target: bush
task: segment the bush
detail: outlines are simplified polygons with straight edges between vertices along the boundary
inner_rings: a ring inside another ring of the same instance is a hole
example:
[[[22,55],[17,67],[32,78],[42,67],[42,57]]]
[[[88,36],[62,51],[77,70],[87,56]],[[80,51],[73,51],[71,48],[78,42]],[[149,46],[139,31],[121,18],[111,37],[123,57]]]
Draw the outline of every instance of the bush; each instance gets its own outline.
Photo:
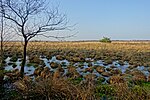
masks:
[[[28,100],[95,100],[95,96],[93,90],[94,85],[91,85],[90,83],[86,86],[84,83],[83,85],[81,84],[75,85],[73,84],[69,81],[62,78],[52,78],[54,77],[43,78],[39,76],[34,81],[32,80],[28,77],[24,77],[24,79],[23,80],[19,80],[14,83],[15,86],[17,90],[20,94],[23,99]]]
[[[99,41],[102,42],[107,43],[111,43],[111,42],[110,38],[106,37],[104,37]]]

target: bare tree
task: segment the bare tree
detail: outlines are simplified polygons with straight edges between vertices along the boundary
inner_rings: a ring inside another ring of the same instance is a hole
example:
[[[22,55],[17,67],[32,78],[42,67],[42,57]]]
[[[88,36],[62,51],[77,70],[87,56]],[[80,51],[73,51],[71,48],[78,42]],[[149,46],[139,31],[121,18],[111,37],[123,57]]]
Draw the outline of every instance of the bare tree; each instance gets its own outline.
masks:
[[[5,60],[4,53],[5,55],[5,51],[7,51],[11,49],[12,49],[12,48],[14,44],[12,44],[8,46],[6,45],[10,42],[8,41],[11,41],[15,35],[13,34],[12,33],[12,29],[10,32],[10,28],[11,26],[7,24],[4,18],[3,14],[4,14],[4,9],[3,0],[0,0],[0,12],[3,12],[3,13],[0,13],[0,69],[3,69],[4,65],[3,67],[3,61]]]
[[[4,10],[5,11],[1,12],[4,18],[8,20],[9,22],[13,24],[13,29],[14,27],[17,31],[18,36],[22,36],[24,40],[23,58],[20,74],[22,78],[24,74],[24,68],[26,61],[27,49],[27,45],[29,41],[30,40],[34,37],[40,35],[46,37],[51,37],[58,38],[58,37],[50,35],[49,32],[52,31],[59,30],[63,30],[69,28],[65,25],[67,25],[67,20],[65,15],[58,12],[58,7],[49,9],[49,7],[46,0],[4,0],[4,6],[3,4]]]

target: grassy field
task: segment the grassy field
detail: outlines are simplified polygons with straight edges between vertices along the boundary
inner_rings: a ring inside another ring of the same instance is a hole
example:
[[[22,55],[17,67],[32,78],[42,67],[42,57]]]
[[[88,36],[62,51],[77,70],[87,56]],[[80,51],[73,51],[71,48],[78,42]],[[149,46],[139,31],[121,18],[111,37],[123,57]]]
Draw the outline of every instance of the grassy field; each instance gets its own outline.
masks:
[[[37,99],[50,100],[149,100],[150,98],[150,42],[148,41],[113,41],[112,43],[90,42],[30,42],[29,41],[27,53],[28,58],[26,63],[26,67],[28,70],[24,79],[20,80],[17,76],[19,72],[18,68],[19,68],[22,57],[22,53],[23,47],[21,42],[10,42],[5,45],[5,58],[10,58],[10,60],[5,62],[5,68],[10,67],[13,69],[11,70],[7,70],[5,74],[7,77],[6,83],[10,82],[15,88],[6,93],[4,91],[3,98],[6,99],[29,99],[33,100]],[[33,74],[28,74],[31,70],[33,70]],[[2,90],[6,91],[7,89]]]
[[[38,55],[39,55],[43,54],[47,56],[54,55],[62,54],[63,56],[68,57],[67,53],[69,52],[76,53],[73,55],[81,55],[85,57],[83,58],[94,58],[102,60],[119,60],[128,61],[132,63],[138,64],[146,66],[150,65],[150,57],[149,59],[150,53],[150,42],[120,42],[116,41],[118,42],[107,43],[93,42],[29,42],[28,49],[28,54],[35,53]],[[18,42],[16,43],[10,43],[9,42],[8,47],[14,45],[12,46],[9,52],[19,53],[22,52],[22,43]]]

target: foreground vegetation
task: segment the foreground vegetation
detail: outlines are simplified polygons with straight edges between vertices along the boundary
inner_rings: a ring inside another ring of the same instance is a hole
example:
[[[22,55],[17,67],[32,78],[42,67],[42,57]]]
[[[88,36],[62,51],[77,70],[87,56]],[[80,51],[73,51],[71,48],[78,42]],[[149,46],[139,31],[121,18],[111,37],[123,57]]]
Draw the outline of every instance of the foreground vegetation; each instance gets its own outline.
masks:
[[[143,66],[150,72],[150,42],[114,42],[110,43],[90,42],[29,42],[27,53],[28,59],[26,66],[34,66],[35,70],[32,75],[28,75],[21,79],[18,77],[19,70],[15,70],[7,71],[0,72],[1,77],[2,76],[6,75],[1,89],[1,93],[2,99],[23,99],[27,100],[30,99],[34,100],[36,99],[51,100],[49,99],[56,100],[93,100],[97,99],[108,100],[150,100],[150,75],[147,76],[140,71],[135,69],[139,66]],[[20,42],[10,42],[5,48],[5,55],[4,53],[5,59],[10,56],[12,63],[12,65],[15,69],[15,63],[18,59],[18,58],[22,59],[22,47]],[[50,71],[50,68],[44,63],[39,58],[51,59],[54,55],[58,60],[62,60],[66,59],[69,63],[68,68],[67,66],[68,72],[64,75],[63,63],[59,64],[48,62],[50,66],[57,70],[53,71]],[[125,61],[129,63],[129,68],[124,73],[117,69],[115,65],[109,68],[104,69],[105,66],[113,65],[113,61],[118,61],[118,64],[121,66],[125,65]],[[80,75],[75,68],[75,64],[78,63],[77,67],[83,68],[85,62],[88,63],[88,67],[84,70],[90,74],[84,75]],[[107,80],[105,80],[104,77],[98,76],[93,75],[94,68],[101,75],[110,78]],[[102,60],[104,66],[90,64],[97,61]],[[4,62],[4,67],[8,65]],[[6,49],[13,45],[10,49]]]

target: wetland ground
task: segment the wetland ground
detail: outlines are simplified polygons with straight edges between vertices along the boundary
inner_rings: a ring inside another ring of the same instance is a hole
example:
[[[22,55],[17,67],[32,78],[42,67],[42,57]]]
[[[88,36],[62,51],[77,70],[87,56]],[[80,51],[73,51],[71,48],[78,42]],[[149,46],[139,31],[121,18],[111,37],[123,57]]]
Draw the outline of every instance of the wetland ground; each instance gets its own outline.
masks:
[[[41,97],[41,99],[49,98],[54,99],[60,99],[64,100],[68,99],[87,100],[93,100],[97,99],[108,100],[150,100],[150,41],[129,41],[125,42],[119,41],[113,41],[112,43],[90,42],[85,42],[29,42],[27,53],[27,59],[25,69],[25,78],[21,81],[17,76],[20,69],[22,58],[22,44],[19,42],[10,42],[6,45],[4,57],[5,57],[4,66],[5,71],[4,82],[4,88],[9,89],[10,93],[13,91],[12,95],[10,95],[9,99],[15,98],[22,99],[38,99],[35,97]],[[4,99],[6,99],[8,94],[4,92]]]

